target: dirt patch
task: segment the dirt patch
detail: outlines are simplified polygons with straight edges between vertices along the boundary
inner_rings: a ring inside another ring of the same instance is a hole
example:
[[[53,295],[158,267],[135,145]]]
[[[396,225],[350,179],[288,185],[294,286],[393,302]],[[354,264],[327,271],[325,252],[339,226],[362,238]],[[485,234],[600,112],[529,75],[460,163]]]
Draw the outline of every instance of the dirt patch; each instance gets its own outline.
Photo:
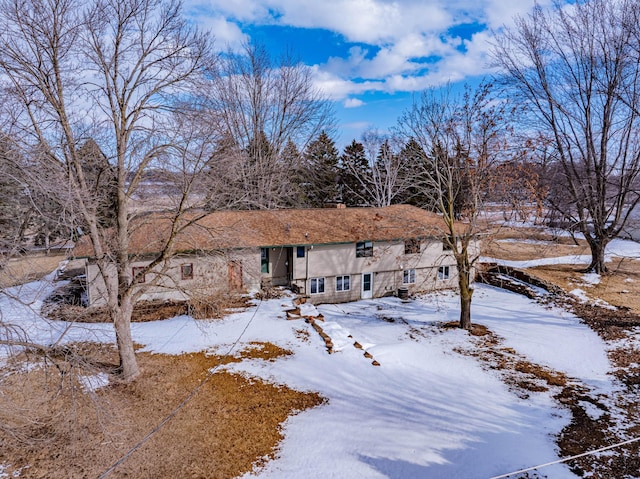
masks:
[[[1,377],[3,394],[0,398],[0,461],[10,465],[7,474],[22,468],[22,477],[47,478],[71,478],[98,477],[150,432],[200,384],[200,391],[165,426],[112,473],[110,477],[155,478],[159,477],[232,478],[252,470],[277,454],[277,447],[282,438],[281,425],[291,414],[320,404],[324,401],[318,394],[301,392],[228,372],[219,371],[209,377],[207,372],[221,362],[221,358],[200,353],[177,356],[143,353],[137,355],[144,374],[133,384],[113,383],[92,393],[82,386],[84,377],[106,372],[117,364],[117,355],[111,347],[83,345],[93,359],[92,365],[72,364],[64,359],[48,360],[27,371],[17,363]],[[272,360],[288,352],[272,345],[254,346],[260,358]]]

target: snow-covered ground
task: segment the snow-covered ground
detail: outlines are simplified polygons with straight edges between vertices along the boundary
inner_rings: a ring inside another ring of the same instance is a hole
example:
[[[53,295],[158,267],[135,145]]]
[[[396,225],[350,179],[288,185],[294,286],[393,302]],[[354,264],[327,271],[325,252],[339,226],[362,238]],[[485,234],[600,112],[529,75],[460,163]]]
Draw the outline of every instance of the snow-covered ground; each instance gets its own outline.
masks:
[[[534,393],[526,400],[509,391],[495,371],[484,369],[476,359],[453,350],[473,348],[473,338],[461,330],[436,328],[439,323],[458,319],[458,299],[454,293],[440,293],[405,302],[391,298],[317,307],[325,318],[323,329],[332,337],[336,351],[329,355],[321,337],[303,320],[286,321],[284,310],[292,306],[292,298],[264,301],[222,320],[204,321],[182,316],[167,320],[133,325],[133,340],[146,346],[143,350],[173,354],[203,350],[226,354],[240,337],[235,352],[251,341],[270,341],[293,351],[294,355],[271,362],[255,360],[232,364],[228,368],[302,390],[317,391],[329,400],[326,404],[290,418],[284,426],[285,437],[277,458],[255,473],[259,478],[487,478],[557,459],[554,437],[569,420],[569,411],[559,408],[548,393]],[[598,392],[608,392],[612,387],[605,345],[596,334],[564,310],[546,308],[523,297],[479,284],[473,301],[473,321],[484,324],[505,340],[502,346],[512,348],[529,360],[569,374]],[[35,339],[46,342],[64,341],[85,340],[111,342],[115,339],[111,325],[46,323],[36,313],[41,297],[51,289],[45,281],[10,290],[24,302],[6,297],[0,298],[3,319],[19,324]],[[575,477],[565,465],[554,465],[539,472],[554,478]],[[374,357],[369,360],[352,344],[357,341]],[[373,366],[374,358],[381,366]]]
[[[259,302],[245,311],[229,315],[224,320],[206,321],[183,316],[162,321],[132,324],[133,339],[148,351],[172,354],[205,350],[221,354],[238,351],[252,341],[270,341],[293,351],[293,355],[270,362],[253,360],[230,364],[226,368],[302,390],[317,391],[329,400],[326,404],[291,417],[284,426],[285,437],[276,460],[253,473],[260,478],[488,478],[558,459],[554,437],[571,419],[568,410],[559,407],[549,392],[533,393],[526,400],[509,390],[495,370],[484,368],[478,360],[455,351],[473,349],[474,339],[462,330],[438,328],[440,323],[458,320],[458,297],[451,292],[425,295],[409,302],[391,298],[317,307],[326,320],[321,326],[334,342],[334,354],[328,354],[322,338],[303,320],[286,320],[285,310],[292,307],[292,297]],[[531,361],[564,373],[592,389],[594,394],[606,394],[615,389],[605,343],[576,317],[562,309],[545,307],[524,297],[484,285],[477,285],[472,308],[472,321],[485,325],[502,339],[501,347],[510,348]],[[114,343],[114,333],[111,324],[70,324],[43,320],[37,313],[44,299],[54,288],[47,280],[10,289],[0,299],[0,309],[3,321],[17,325],[33,340],[43,343],[84,340]],[[607,249],[608,256],[640,257],[640,244],[616,239]],[[555,465],[539,470],[540,474],[555,478],[576,478],[565,465]],[[88,390],[102,386],[106,378],[87,378]],[[367,358],[353,343],[358,342],[373,358]],[[582,258],[570,257],[553,260],[574,263]],[[315,308],[308,307],[304,314],[316,314]],[[514,266],[532,266],[528,263],[510,262]],[[596,283],[598,278],[586,277],[586,283]]]

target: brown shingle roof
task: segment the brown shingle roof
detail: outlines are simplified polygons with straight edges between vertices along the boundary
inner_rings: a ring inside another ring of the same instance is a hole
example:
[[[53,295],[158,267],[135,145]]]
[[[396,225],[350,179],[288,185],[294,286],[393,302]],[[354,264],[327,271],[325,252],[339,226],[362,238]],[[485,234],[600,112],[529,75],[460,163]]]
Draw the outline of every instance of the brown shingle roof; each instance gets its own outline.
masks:
[[[177,252],[192,251],[208,251],[231,248],[302,245],[354,242],[368,240],[380,241],[416,237],[444,236],[444,221],[437,215],[409,205],[394,205],[382,208],[336,208],[235,211],[219,211],[208,214],[182,230],[178,235],[173,249]],[[156,253],[162,249],[170,230],[170,219],[157,213],[136,220],[136,226],[131,238],[130,249],[132,254]],[[90,256],[94,253],[86,236],[77,246],[75,256]]]

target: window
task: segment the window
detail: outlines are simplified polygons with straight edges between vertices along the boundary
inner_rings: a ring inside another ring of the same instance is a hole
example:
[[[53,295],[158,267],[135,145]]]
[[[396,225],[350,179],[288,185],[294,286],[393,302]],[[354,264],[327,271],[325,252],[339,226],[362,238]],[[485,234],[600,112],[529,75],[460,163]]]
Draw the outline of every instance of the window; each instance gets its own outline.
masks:
[[[193,279],[193,264],[191,263],[186,263],[181,265],[181,279],[184,280]]]
[[[450,244],[454,241],[450,238],[446,238],[444,239],[443,240],[443,251],[451,251],[452,249],[452,245]]]
[[[449,279],[450,275],[450,267],[448,266],[440,266],[438,270],[438,279],[440,280],[444,280]]]
[[[141,273],[145,268],[146,267],[133,267],[132,270],[132,274],[135,282],[138,283],[145,283],[146,280],[145,275],[142,275],[136,279],[135,279],[137,275]]]
[[[413,254],[420,253],[420,240],[416,238],[412,238],[410,239],[406,239],[404,242],[404,253],[405,255],[409,254]]]
[[[373,245],[372,241],[366,241],[362,242],[356,242],[356,257],[373,257]]]
[[[310,293],[313,294],[317,294],[324,293],[325,291],[325,278],[311,278],[310,281]]]
[[[337,276],[336,279],[336,291],[349,291],[350,289],[350,278],[349,274],[344,276]]]
[[[305,256],[305,247],[303,246],[297,246],[296,256],[299,258],[304,258]]]
[[[416,271],[415,269],[406,269],[404,270],[403,271],[403,284],[413,284],[415,283]]]
[[[268,248],[261,248],[261,272],[264,273],[269,273],[269,252]]]

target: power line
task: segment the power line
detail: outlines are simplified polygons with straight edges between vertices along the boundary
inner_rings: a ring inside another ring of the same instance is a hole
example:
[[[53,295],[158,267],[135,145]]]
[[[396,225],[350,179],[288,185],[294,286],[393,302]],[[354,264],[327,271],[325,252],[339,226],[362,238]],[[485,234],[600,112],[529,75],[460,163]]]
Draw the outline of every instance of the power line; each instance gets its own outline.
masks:
[[[619,443],[583,453],[561,459],[543,464],[531,467],[489,478],[490,479],[503,479],[513,475],[522,473],[534,470],[552,465],[563,463],[577,458],[583,457],[619,447],[625,445],[640,441],[640,437],[636,437],[636,438],[625,441]]]
[[[222,363],[219,362],[215,367],[210,370],[204,380],[193,389],[187,397],[169,414],[159,423],[142,439],[125,454],[108,468],[103,474],[99,476],[99,479],[104,479],[110,475],[116,468],[122,464],[135,452],[147,442],[188,403],[216,372]],[[242,338],[255,318],[262,303],[261,299],[251,317],[238,337],[232,344],[225,356],[230,355]]]

